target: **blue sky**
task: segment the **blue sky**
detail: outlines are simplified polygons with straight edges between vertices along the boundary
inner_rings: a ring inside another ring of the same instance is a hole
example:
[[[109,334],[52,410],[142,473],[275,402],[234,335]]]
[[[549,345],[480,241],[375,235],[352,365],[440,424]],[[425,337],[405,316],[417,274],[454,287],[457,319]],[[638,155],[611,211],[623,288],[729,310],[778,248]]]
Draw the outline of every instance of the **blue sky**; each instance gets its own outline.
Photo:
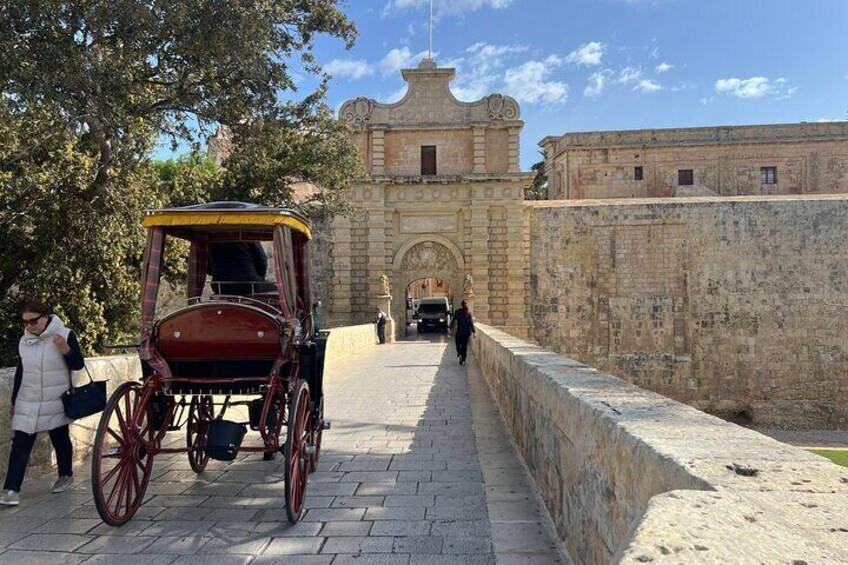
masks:
[[[440,65],[457,67],[453,91],[461,100],[472,101],[497,91],[517,98],[526,124],[522,137],[522,166],[526,171],[539,157],[536,144],[545,136],[581,131],[844,120],[848,111],[848,0],[435,0],[434,57]],[[361,32],[354,48],[347,52],[338,40],[320,39],[315,54],[333,76],[328,101],[336,109],[346,100],[362,95],[383,102],[398,101],[405,89],[398,69],[415,66],[427,50],[427,17],[429,0],[351,0],[344,9]]]

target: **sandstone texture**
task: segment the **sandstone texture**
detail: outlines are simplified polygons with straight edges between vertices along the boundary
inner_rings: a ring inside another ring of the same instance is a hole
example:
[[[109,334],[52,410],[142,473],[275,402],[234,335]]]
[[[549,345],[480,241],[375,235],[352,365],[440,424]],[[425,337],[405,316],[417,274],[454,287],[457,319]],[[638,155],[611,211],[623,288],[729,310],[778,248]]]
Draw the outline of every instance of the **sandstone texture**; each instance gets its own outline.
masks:
[[[819,457],[722,420],[526,342],[482,324],[472,345],[484,376],[573,563],[835,563],[848,561],[848,506],[848,470]]]
[[[531,235],[531,296],[534,337],[542,345],[654,391],[712,413],[757,425],[820,428],[848,428],[848,224],[848,197],[841,195],[808,196],[653,199],[527,203]]]

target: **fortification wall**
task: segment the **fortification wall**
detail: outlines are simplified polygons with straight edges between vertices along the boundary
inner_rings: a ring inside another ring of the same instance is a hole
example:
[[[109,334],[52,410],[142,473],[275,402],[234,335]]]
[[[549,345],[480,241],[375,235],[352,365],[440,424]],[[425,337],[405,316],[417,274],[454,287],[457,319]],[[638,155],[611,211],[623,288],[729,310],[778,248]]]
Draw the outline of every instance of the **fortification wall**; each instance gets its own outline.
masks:
[[[848,470],[827,460],[711,416],[481,324],[471,343],[478,363],[573,564],[603,563],[811,563],[848,562],[843,524],[848,523]]]
[[[714,414],[752,420],[755,424],[837,428],[848,427],[848,199],[841,195],[745,197],[527,203],[531,233],[531,299],[533,335],[540,344],[649,389]]]

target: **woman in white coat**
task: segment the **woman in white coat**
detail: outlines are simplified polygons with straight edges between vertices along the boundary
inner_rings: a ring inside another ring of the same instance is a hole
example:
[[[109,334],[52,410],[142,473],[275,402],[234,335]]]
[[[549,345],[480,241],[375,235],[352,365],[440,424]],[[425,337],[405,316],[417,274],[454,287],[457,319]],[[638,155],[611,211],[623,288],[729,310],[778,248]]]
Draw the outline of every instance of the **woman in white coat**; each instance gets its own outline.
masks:
[[[22,322],[25,330],[19,345],[20,360],[16,371],[10,411],[14,433],[7,474],[0,504],[10,506],[19,505],[19,494],[34,443],[39,432],[48,431],[57,457],[59,476],[53,488],[54,494],[68,489],[73,482],[72,459],[72,446],[68,426],[72,421],[65,416],[61,396],[71,386],[71,371],[83,369],[84,361],[77,338],[46,305],[38,302],[29,302],[23,307]]]

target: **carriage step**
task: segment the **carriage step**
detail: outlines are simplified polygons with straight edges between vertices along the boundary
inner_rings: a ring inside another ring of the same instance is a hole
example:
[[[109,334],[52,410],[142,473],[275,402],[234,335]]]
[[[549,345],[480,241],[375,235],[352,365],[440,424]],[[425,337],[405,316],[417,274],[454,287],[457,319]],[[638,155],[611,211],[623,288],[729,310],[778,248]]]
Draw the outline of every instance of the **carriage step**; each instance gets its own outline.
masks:
[[[323,423],[322,429],[326,430],[331,429],[331,421],[327,420],[324,420]]]

